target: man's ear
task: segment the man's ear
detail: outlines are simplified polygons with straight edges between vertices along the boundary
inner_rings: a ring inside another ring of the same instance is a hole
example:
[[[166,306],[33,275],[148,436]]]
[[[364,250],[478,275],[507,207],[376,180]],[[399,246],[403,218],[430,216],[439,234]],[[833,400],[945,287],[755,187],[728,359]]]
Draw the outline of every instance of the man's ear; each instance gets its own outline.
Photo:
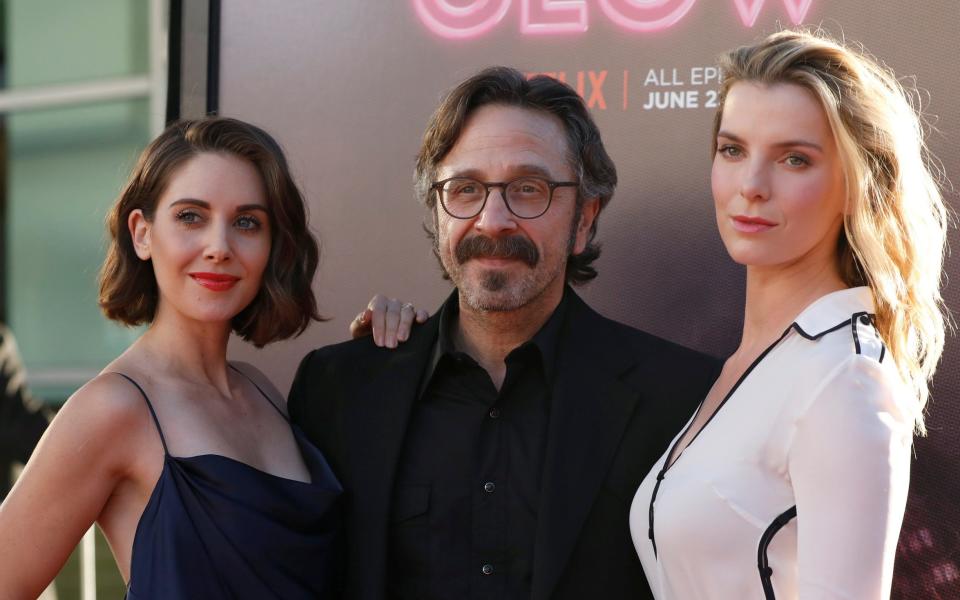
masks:
[[[135,209],[129,214],[127,226],[130,232],[134,249],[138,257],[142,260],[149,260],[151,256],[150,241],[151,225],[144,215],[141,209]]]
[[[576,255],[584,251],[589,240],[589,234],[591,229],[600,210],[600,203],[599,198],[595,197],[584,200],[580,212],[580,218],[576,232],[576,237],[572,253]]]

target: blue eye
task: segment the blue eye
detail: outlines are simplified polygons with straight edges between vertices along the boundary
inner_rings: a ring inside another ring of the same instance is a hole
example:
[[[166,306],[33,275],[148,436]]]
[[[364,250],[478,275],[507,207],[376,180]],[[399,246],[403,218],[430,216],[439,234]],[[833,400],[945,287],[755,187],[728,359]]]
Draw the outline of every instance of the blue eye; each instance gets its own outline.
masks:
[[[189,225],[195,224],[201,222],[201,216],[196,212],[189,209],[185,209],[180,211],[176,214],[175,219],[179,222]]]
[[[236,219],[235,223],[241,230],[254,231],[259,230],[262,226],[260,221],[256,218],[250,215],[242,215]]]
[[[810,164],[809,160],[805,157],[801,155],[790,155],[784,160],[789,166],[796,167],[806,166],[806,165]]]

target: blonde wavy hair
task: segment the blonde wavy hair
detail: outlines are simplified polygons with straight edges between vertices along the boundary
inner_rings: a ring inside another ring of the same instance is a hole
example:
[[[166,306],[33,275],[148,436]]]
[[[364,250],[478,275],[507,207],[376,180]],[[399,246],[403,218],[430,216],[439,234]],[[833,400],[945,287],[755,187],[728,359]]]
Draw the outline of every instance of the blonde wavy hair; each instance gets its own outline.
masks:
[[[847,203],[838,254],[839,273],[848,286],[868,285],[872,291],[876,309],[876,325],[904,379],[918,398],[915,422],[917,433],[924,434],[923,410],[929,395],[928,386],[942,352],[948,316],[940,292],[947,231],[951,218],[942,196],[943,169],[926,148],[918,91],[904,88],[890,70],[858,48],[836,41],[821,31],[787,30],[772,34],[755,44],[738,48],[721,55],[719,65],[723,71],[719,106],[714,123],[714,153],[726,94],[735,83],[744,81],[768,85],[783,83],[798,85],[812,92],[824,109],[842,158],[847,190]]]

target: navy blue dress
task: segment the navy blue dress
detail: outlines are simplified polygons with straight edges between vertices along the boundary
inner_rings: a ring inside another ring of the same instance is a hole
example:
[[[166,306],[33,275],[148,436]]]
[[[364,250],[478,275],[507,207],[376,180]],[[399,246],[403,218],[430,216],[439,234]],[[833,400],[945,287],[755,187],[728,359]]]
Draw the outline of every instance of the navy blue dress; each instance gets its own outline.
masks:
[[[165,453],[163,470],[137,526],[133,543],[130,579],[126,597],[131,600],[164,599],[245,600],[333,598],[339,589],[343,549],[341,535],[341,510],[339,498],[343,490],[324,458],[295,425],[290,424],[312,481],[305,483],[272,475],[225,456],[210,454],[178,458],[169,453],[157,415],[143,389],[133,379],[121,374],[136,386],[145,399],[158,430]]]

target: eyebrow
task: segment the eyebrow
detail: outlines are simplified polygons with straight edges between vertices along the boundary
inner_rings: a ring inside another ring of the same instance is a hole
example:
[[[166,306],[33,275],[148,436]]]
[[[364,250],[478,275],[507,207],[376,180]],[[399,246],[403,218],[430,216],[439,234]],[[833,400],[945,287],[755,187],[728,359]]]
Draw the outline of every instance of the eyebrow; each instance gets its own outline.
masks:
[[[210,203],[206,201],[193,198],[181,198],[169,204],[170,208],[181,205],[189,205],[198,207],[209,210],[210,208]],[[236,209],[236,213],[254,211],[261,211],[267,214],[268,210],[264,205],[255,203],[239,205]]]
[[[543,166],[531,164],[524,164],[510,167],[510,172],[519,174],[512,177],[528,175],[534,175],[541,176],[547,179],[552,179],[553,175]],[[467,177],[478,180],[482,180],[482,171],[475,169],[462,169],[451,173],[447,178],[454,177]]]
[[[787,140],[774,144],[775,147],[806,147],[814,149],[822,153],[824,149],[818,144],[810,141],[799,139],[794,140]],[[725,138],[741,144],[745,144],[744,140],[736,135],[726,131],[722,130],[717,133],[717,138]]]

